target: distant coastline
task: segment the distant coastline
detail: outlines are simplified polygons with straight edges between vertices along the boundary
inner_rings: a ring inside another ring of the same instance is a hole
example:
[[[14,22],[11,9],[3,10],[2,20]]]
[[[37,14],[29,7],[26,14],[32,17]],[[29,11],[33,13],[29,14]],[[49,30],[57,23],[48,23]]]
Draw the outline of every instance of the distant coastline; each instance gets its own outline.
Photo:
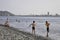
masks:
[[[14,16],[26,17],[60,17],[60,15],[16,15]]]
[[[60,15],[56,14],[57,15],[49,15],[49,11],[47,14],[48,15],[16,15],[11,13],[7,11],[0,11],[0,16],[15,16],[26,17],[60,17]]]
[[[2,15],[5,16],[15,16],[26,17],[60,17],[60,15],[55,16],[57,15]],[[0,16],[1,16],[1,15],[0,14]]]

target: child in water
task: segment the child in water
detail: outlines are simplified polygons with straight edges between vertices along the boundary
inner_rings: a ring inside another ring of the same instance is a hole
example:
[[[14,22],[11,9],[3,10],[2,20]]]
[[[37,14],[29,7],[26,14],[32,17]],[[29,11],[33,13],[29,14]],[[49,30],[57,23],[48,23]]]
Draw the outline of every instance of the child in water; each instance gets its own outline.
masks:
[[[4,25],[7,27],[9,27],[9,26],[8,17]]]
[[[35,27],[36,25],[34,20],[33,23],[28,26],[31,26],[32,24],[32,34],[35,34]]]
[[[49,24],[47,20],[45,24],[46,25],[47,31],[47,36],[48,38],[49,28],[50,22]]]

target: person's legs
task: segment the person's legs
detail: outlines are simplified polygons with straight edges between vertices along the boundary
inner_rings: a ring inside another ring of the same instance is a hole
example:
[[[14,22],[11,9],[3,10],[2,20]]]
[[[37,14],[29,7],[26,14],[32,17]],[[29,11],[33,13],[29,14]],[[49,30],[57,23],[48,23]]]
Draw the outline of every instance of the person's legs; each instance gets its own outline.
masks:
[[[35,34],[35,30],[32,30],[32,34],[36,35]]]
[[[35,34],[35,29],[34,31],[34,36]]]
[[[35,34],[35,29],[36,28],[32,27],[32,34],[36,35]]]
[[[48,36],[48,31],[47,33],[47,38]]]
[[[33,28],[32,30],[32,35],[33,33]]]
[[[34,34],[34,28],[32,26],[32,34]]]
[[[34,34],[35,36],[35,27],[33,27]]]
[[[48,38],[49,29],[48,27],[47,30],[47,36]]]

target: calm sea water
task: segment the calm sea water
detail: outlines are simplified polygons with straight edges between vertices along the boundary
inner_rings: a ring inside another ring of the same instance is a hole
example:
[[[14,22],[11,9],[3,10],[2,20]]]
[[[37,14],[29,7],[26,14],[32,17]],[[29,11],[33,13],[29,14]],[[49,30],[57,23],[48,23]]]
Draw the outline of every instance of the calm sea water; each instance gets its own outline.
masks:
[[[45,22],[46,20],[49,21],[50,25],[50,29],[49,36],[50,37],[55,40],[60,40],[60,17],[25,17],[13,16],[0,16],[0,23],[4,24],[4,23],[8,17],[10,26],[17,28],[20,30],[24,31],[29,32],[31,33],[31,29],[32,31],[31,27],[28,26],[32,23],[33,20],[36,21],[36,35],[40,35],[45,37],[46,35],[46,29]]]

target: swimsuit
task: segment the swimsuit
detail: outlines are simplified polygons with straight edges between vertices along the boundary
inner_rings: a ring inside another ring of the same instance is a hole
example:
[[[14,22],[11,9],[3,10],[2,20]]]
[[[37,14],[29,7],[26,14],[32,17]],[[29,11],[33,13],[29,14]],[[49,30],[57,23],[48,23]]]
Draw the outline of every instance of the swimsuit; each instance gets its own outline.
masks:
[[[33,30],[35,30],[35,27],[32,27]]]
[[[47,32],[49,32],[49,28],[47,28]]]

